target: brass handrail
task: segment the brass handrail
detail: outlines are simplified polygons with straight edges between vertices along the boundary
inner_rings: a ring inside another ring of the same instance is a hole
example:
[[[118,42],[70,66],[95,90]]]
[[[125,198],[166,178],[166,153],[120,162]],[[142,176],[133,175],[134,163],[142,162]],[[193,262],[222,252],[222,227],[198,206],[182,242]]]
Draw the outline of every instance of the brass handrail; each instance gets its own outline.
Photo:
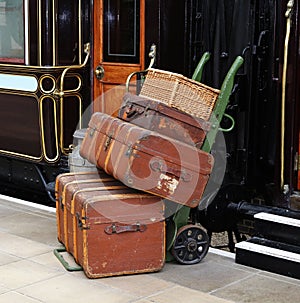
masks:
[[[129,88],[130,82],[133,76],[140,74],[146,74],[149,69],[152,68],[155,62],[156,58],[156,45],[154,44],[152,44],[150,48],[149,54],[148,54],[151,59],[149,65],[147,69],[141,71],[137,71],[130,74],[127,78],[125,86],[126,88],[126,92],[129,92]]]
[[[281,112],[281,144],[280,177],[280,185],[282,190],[286,193],[287,193],[288,189],[285,185],[284,182],[284,169],[285,159],[284,155],[285,139],[285,112],[286,90],[286,78],[287,72],[288,54],[289,42],[291,26],[291,19],[292,11],[294,4],[294,0],[290,0],[287,5],[287,10],[285,14],[286,19],[287,17],[286,32],[284,48],[284,57],[282,77],[282,89]]]
[[[71,90],[68,90],[64,91],[64,80],[66,75],[68,71],[75,69],[80,69],[86,66],[87,63],[90,55],[90,43],[86,43],[84,46],[84,51],[86,54],[86,56],[83,63],[78,65],[71,65],[64,69],[61,75],[59,89],[55,89],[53,93],[53,95],[59,99],[60,107],[60,148],[63,153],[67,152],[64,147],[63,136],[64,125],[63,120],[63,99],[65,94],[68,93],[76,93],[80,90],[81,86],[80,85],[76,88]],[[79,98],[79,127],[81,127],[82,106],[81,99],[82,98]]]
[[[79,87],[75,89],[71,90],[64,91],[63,86],[64,88],[64,80],[66,75],[69,70],[74,69],[79,69],[85,67],[86,63],[87,64],[90,54],[90,43],[86,43],[84,46],[84,52],[87,54],[83,63],[78,65],[71,65],[65,68],[61,74],[60,83],[59,89],[56,89],[53,93],[54,95],[59,97],[63,97],[65,93],[72,93],[76,92],[80,89]]]

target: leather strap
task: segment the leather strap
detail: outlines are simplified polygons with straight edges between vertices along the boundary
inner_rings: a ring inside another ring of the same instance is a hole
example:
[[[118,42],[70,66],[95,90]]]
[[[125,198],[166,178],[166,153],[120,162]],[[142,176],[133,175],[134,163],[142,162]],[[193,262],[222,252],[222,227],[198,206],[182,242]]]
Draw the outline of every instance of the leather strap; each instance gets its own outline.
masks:
[[[140,224],[138,221],[136,224],[128,225],[118,225],[114,223],[111,225],[106,227],[104,232],[110,235],[113,234],[117,234],[125,232],[135,232],[139,231],[140,232],[144,232],[147,228],[148,227],[144,224]]]

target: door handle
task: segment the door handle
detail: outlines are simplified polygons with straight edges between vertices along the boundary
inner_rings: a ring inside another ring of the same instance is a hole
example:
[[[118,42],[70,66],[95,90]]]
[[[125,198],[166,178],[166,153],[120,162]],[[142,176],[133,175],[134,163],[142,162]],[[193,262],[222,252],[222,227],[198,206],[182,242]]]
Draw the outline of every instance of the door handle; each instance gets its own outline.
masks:
[[[98,80],[100,80],[104,78],[105,71],[103,67],[104,66],[98,65],[95,70],[95,75]]]

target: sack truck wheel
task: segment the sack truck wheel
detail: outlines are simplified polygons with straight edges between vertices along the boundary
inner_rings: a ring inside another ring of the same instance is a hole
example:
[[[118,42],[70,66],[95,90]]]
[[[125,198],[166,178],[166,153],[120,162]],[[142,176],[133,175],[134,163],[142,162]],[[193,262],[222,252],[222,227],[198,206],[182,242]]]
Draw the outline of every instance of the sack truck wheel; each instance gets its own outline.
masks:
[[[210,240],[208,235],[201,227],[194,225],[187,225],[182,227],[178,230],[172,250],[172,254],[177,261],[182,264],[189,265],[198,263],[205,257],[207,253],[209,248]]]

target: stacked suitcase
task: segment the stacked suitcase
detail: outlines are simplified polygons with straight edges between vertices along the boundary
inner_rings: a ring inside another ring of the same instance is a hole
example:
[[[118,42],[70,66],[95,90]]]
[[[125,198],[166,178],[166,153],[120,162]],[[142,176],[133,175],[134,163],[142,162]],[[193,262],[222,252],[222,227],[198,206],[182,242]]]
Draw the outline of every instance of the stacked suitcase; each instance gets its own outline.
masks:
[[[149,88],[146,84],[144,90],[145,96],[137,96],[126,92],[117,118],[101,113],[93,113],[88,128],[80,149],[81,156],[98,167],[98,172],[69,173],[58,176],[56,183],[58,240],[65,245],[67,251],[73,255],[76,262],[82,266],[87,276],[91,278],[156,271],[163,267],[165,260],[165,231],[164,214],[165,200],[193,208],[198,206],[213,167],[214,159],[210,154],[200,149],[207,133],[210,129],[209,114],[203,119],[170,105],[146,96]],[[211,102],[213,107],[215,98]]]
[[[81,155],[126,185],[133,188],[154,194],[178,203],[186,205],[190,207],[196,207],[199,203],[213,165],[213,159],[211,155],[199,149],[168,137],[162,135],[157,132],[151,131],[102,113],[95,113],[90,120],[89,127],[86,135],[81,147]]]
[[[58,176],[56,184],[57,200],[57,222],[58,238],[65,246],[67,251],[72,254],[76,262],[81,265],[86,275],[90,278],[96,278],[116,275],[151,272],[160,270],[164,264],[165,254],[165,244],[164,205],[161,198],[129,188],[100,170],[97,172],[69,173]]]

